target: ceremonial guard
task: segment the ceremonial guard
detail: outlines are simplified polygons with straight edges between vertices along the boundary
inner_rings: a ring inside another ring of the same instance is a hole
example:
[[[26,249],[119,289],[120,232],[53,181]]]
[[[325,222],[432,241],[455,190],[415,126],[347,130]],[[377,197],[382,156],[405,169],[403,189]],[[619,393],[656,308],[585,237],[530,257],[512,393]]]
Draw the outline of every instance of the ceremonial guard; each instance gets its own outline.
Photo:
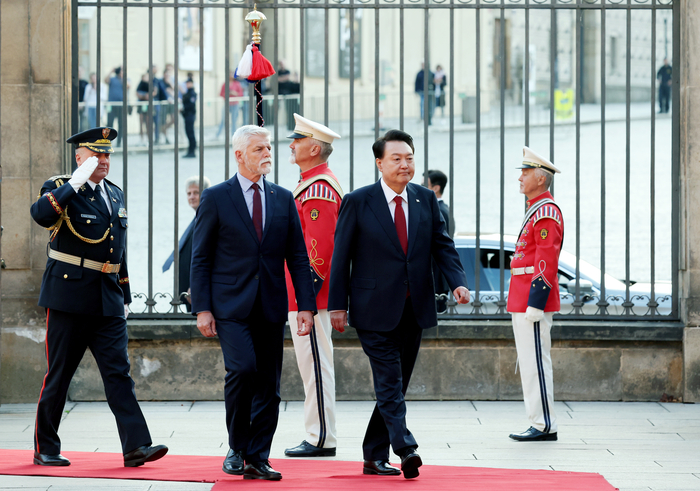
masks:
[[[290,274],[286,272],[289,307],[289,320],[297,361],[305,391],[304,420],[307,437],[299,446],[285,450],[285,455],[292,457],[336,456],[335,403],[335,381],[333,357],[332,328],[327,308],[330,270],[334,244],[334,235],[343,192],[327,161],[333,150],[332,142],[340,136],[325,126],[294,113],[296,127],[288,138],[292,138],[290,162],[299,165],[302,177],[293,193],[300,218],[313,275],[318,313],[314,318],[314,325],[309,336],[298,336],[296,326],[297,304]]]
[[[551,356],[551,332],[553,313],[560,311],[560,298],[558,281],[558,263],[564,234],[562,213],[549,191],[555,173],[560,172],[552,163],[524,146],[519,191],[527,196],[527,210],[511,262],[511,274],[507,310],[511,313],[526,412],[531,424],[530,428],[522,433],[509,435],[511,439],[518,441],[532,441],[557,440],[557,424],[553,404],[553,376]]]
[[[126,467],[135,467],[162,457],[169,451],[164,445],[153,446],[146,422],[135,396],[127,350],[126,318],[131,297],[125,258],[127,215],[123,191],[105,178],[109,172],[112,143],[118,132],[111,128],[94,128],[72,136],[66,142],[74,145],[77,168],[73,174],[52,177],[43,184],[38,199],[31,207],[31,216],[40,225],[51,231],[47,251],[48,257],[38,304],[46,309],[46,343],[47,369],[39,396],[34,436],[34,465],[67,466],[71,462],[60,454],[61,444],[57,433],[63,412],[70,382],[87,348],[92,352],[103,379],[107,401],[116,419]]]

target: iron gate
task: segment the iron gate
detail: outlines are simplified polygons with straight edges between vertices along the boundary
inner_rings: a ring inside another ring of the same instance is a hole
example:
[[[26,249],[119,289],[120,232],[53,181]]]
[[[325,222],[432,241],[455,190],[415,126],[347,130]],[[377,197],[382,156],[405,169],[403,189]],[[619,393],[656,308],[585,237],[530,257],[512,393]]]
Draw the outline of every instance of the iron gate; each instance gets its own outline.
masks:
[[[330,162],[347,191],[379,178],[368,151],[372,141],[391,126],[413,134],[424,166],[416,175],[441,167],[449,177],[447,195],[462,259],[470,276],[473,301],[465,312],[449,301],[448,318],[504,318],[511,247],[525,206],[510,181],[522,144],[533,146],[564,170],[554,183],[567,225],[568,270],[561,270],[563,307],[560,316],[573,319],[678,319],[679,219],[679,87],[677,71],[673,72],[670,115],[656,116],[658,72],[664,58],[680,61],[678,1],[664,0],[269,0],[256,3],[269,19],[263,26],[262,50],[279,70],[283,58],[299,73],[291,95],[274,76],[268,83],[263,114],[273,135],[274,181],[292,187],[294,172],[279,165],[290,113],[295,111],[323,122],[343,135]],[[253,93],[231,99],[228,77],[250,36],[243,17],[253,2],[225,0],[72,0],[72,130],[77,132],[86,113],[97,123],[116,119],[122,134],[121,151],[114,155],[111,178],[124,188],[130,214],[129,261],[135,313],[148,318],[183,315],[185,302],[179,283],[179,236],[188,219],[180,196],[183,173],[197,171],[201,188],[205,171],[221,180],[231,178],[230,135],[238,121],[230,117],[230,100],[242,107],[241,123],[252,120]],[[192,72],[197,89],[198,157],[195,168],[179,158],[183,141],[179,93],[185,72]],[[154,64],[172,63],[172,96],[161,101]],[[80,100],[79,67],[95,72],[94,103]],[[121,99],[111,92],[105,67],[121,66]],[[134,101],[134,81],[146,65],[147,96]],[[170,249],[175,254],[173,275],[159,273],[159,262]],[[432,62],[444,63],[447,82],[436,95],[439,77],[431,73]],[[211,137],[221,105],[223,139]],[[414,83],[413,74],[421,60],[425,65],[422,87]]]

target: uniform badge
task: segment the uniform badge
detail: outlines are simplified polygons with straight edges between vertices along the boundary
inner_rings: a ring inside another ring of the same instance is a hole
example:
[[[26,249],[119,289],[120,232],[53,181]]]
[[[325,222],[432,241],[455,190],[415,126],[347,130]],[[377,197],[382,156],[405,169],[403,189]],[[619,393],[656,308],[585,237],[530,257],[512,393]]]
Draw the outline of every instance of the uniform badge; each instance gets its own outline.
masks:
[[[318,219],[319,215],[319,210],[314,208],[314,209],[311,210],[310,215],[311,219],[314,221],[316,221]]]
[[[94,203],[95,199],[94,197],[90,197],[89,199],[92,203],[93,201]]]
[[[548,233],[547,229],[543,229],[540,231],[540,235],[543,240],[547,239]]]
[[[80,191],[83,191],[84,193],[85,189],[85,185],[84,185],[80,187]]]
[[[126,208],[119,208],[118,212],[118,216],[121,218],[127,218]]]
[[[105,128],[102,129],[102,134],[104,139],[108,139],[109,138],[110,130],[111,129]],[[121,128],[120,129],[121,131]]]

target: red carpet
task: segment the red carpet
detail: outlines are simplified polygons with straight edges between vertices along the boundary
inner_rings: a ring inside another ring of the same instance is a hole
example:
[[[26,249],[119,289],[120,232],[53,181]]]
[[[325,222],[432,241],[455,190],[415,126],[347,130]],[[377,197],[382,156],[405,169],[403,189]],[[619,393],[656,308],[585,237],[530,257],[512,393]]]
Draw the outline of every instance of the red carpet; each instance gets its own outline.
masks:
[[[280,459],[271,461],[272,466],[283,474],[282,482],[272,483],[249,480],[244,481],[241,476],[230,476],[221,471],[223,457],[168,455],[161,460],[136,468],[124,468],[121,454],[78,452],[66,452],[62,454],[72,461],[71,467],[45,467],[32,464],[33,451],[23,450],[0,450],[0,475],[52,476],[82,478],[101,478],[201,482],[214,482],[213,491],[223,491],[234,490],[242,485],[253,486],[273,486],[279,490],[355,490],[361,488],[365,490],[394,490],[398,486],[407,486],[412,490],[431,491],[438,489],[442,491],[465,490],[510,491],[611,491],[616,490],[600,474],[537,470],[518,470],[424,465],[420,470],[420,478],[407,480],[400,476],[366,476],[361,473],[361,462]]]

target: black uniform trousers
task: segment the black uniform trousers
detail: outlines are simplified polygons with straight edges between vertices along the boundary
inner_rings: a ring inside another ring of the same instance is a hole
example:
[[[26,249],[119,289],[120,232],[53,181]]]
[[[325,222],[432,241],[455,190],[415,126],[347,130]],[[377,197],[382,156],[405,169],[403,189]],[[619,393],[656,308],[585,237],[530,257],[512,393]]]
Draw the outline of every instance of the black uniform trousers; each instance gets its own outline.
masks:
[[[224,391],[225,395],[226,421],[230,448],[242,452],[247,462],[259,462],[268,460],[273,437],[277,426],[281,399],[280,392],[280,382],[282,366],[285,322],[272,322],[265,320],[262,303],[259,291],[250,315],[245,320],[216,319],[216,327],[222,350],[226,370]]]
[[[417,325],[410,297],[407,297],[399,324],[392,331],[373,331],[356,329],[358,337],[365,353],[369,358],[373,376],[374,386],[377,401],[366,431],[363,443],[363,455],[365,460],[389,460],[389,447],[390,443],[395,454],[401,456],[407,447],[414,447],[418,446],[406,423],[406,406],[404,397],[414,368],[422,337],[422,329]]]
[[[185,124],[185,129],[189,144],[187,155],[193,155],[195,151],[196,147],[196,142],[194,126],[196,118],[196,113],[191,113],[193,114],[188,113],[183,115],[184,120]]]
[[[125,317],[109,317],[68,313],[47,308],[46,354],[48,367],[40,393],[37,411],[34,440],[35,451],[44,454],[55,455],[60,453],[60,440],[57,433],[63,412],[71,380],[87,348],[89,347],[96,361],[104,384],[107,401],[115,417],[124,454],[144,445],[151,445],[151,437],[134,392],[134,383],[129,374],[130,367],[127,350],[128,337]]]
[[[659,96],[658,94],[659,102],[659,108],[661,113],[668,113],[669,111],[671,91],[671,86],[663,82],[663,78],[661,83],[659,86]]]

